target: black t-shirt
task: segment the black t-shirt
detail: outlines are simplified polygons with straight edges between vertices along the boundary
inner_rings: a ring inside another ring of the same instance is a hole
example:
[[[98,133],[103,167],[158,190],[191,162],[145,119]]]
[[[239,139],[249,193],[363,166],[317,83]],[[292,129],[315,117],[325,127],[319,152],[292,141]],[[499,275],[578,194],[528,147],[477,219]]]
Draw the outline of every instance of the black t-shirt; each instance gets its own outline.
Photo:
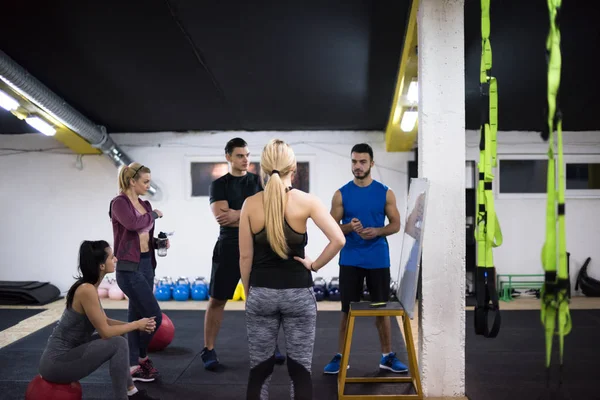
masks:
[[[234,176],[229,173],[219,178],[212,182],[209,188],[209,198],[210,204],[217,201],[227,201],[230,209],[236,210],[240,210],[246,198],[251,196],[263,190],[263,188],[260,182],[260,177],[256,174],[247,172],[246,175],[238,177]],[[238,238],[239,231],[237,227],[221,227],[220,228],[220,239],[233,238]]]

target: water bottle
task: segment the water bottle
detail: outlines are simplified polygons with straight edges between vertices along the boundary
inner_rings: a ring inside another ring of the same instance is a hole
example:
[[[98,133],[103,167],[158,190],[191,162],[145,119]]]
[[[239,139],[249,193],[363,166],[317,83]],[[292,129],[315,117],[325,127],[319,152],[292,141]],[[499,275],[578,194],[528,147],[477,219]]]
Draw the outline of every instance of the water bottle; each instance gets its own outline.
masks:
[[[158,236],[157,245],[157,250],[158,256],[163,257],[167,256],[167,248],[166,248],[168,237],[167,239],[167,234],[163,232],[160,232]]]

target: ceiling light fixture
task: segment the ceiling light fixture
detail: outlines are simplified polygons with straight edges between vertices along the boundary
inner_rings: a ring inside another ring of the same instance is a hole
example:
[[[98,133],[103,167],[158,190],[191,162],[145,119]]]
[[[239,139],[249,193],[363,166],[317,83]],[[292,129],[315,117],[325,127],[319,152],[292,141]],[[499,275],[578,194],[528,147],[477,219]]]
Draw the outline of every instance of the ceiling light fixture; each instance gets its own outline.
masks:
[[[4,92],[0,90],[0,107],[8,111],[16,110],[19,107],[19,103],[13,98]]]
[[[409,132],[413,131],[418,115],[418,111],[405,111],[403,114],[400,126],[401,130],[405,132]]]
[[[24,120],[29,124],[29,125],[36,129],[40,132],[48,136],[52,136],[56,133],[56,129],[45,121],[38,117],[29,117]]]
[[[418,101],[418,81],[416,80],[412,80],[409,86],[407,93],[407,101],[411,103],[417,103]]]

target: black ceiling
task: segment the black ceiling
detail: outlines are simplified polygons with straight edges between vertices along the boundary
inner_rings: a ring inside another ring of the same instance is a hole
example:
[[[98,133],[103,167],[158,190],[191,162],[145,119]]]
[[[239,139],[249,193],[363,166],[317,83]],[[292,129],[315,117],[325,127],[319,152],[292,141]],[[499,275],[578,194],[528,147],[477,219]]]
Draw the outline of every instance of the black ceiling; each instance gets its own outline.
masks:
[[[410,0],[234,1],[154,0],[134,1],[10,1],[1,6],[0,48],[56,93],[97,124],[105,125],[109,132],[139,132],[209,130],[383,130],[387,122],[395,84]],[[500,130],[539,130],[543,129],[546,84],[545,41],[549,25],[546,0],[492,0],[492,41],[495,75],[499,82]],[[595,77],[600,25],[595,23],[597,2],[564,0],[561,26],[563,42],[562,106],[565,130],[600,130],[600,121],[593,115],[600,107],[600,85]],[[466,118],[468,130],[479,128],[480,0],[467,0],[465,10]],[[9,114],[0,111],[0,133],[32,132],[30,128]]]

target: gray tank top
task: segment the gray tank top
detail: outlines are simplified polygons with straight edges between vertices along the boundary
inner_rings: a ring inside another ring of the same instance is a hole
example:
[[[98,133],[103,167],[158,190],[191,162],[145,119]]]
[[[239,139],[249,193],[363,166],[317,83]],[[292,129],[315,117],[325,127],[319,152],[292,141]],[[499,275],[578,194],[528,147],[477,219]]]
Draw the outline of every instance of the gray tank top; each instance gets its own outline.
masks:
[[[61,355],[72,349],[90,341],[95,330],[94,327],[85,314],[81,314],[70,308],[65,308],[63,313],[48,340],[45,352],[47,356],[54,357]]]

